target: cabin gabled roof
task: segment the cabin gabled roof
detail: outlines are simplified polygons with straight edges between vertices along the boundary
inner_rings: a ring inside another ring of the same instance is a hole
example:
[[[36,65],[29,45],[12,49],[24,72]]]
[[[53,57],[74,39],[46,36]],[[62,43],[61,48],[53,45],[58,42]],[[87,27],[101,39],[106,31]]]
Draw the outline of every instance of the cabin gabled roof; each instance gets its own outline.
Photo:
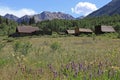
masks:
[[[67,30],[67,33],[70,34],[75,34],[75,30]]]
[[[32,33],[36,31],[37,31],[41,30],[37,27],[27,26],[18,26],[17,29],[18,32],[21,33]]]
[[[101,26],[101,31],[104,32],[115,32],[115,29],[111,26]]]
[[[93,32],[91,29],[81,28],[79,28],[79,32]]]

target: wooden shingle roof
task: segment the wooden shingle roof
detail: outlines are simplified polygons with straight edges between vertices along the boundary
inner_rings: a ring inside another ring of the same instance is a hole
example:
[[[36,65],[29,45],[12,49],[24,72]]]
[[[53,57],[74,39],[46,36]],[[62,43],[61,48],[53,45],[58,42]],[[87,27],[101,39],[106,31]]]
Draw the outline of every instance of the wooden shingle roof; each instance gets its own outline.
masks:
[[[115,29],[111,26],[101,26],[101,31],[104,32],[115,32]]]
[[[26,26],[18,26],[17,29],[18,32],[21,33],[31,33],[37,31],[39,31],[39,28],[38,27]]]
[[[81,28],[79,28],[79,32],[93,32],[91,29]]]
[[[75,34],[75,30],[67,30],[67,33],[70,34]]]

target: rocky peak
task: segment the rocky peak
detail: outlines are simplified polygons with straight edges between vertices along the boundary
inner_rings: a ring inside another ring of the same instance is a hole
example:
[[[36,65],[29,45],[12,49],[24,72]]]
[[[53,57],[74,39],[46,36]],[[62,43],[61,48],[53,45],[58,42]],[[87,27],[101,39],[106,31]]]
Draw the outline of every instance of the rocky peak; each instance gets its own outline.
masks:
[[[19,20],[17,19],[19,18],[11,14],[7,14],[4,16],[2,17],[15,21]]]
[[[35,21],[35,22],[47,20],[59,19],[63,19],[70,20],[75,18],[71,16],[71,15],[60,12],[53,12],[45,11],[39,14],[31,15],[33,16],[26,15],[18,19],[18,18],[14,20],[17,21],[19,23],[21,23],[24,19],[24,21],[29,22],[30,18],[34,17]],[[14,19],[10,17],[11,18],[7,17],[5,18]]]

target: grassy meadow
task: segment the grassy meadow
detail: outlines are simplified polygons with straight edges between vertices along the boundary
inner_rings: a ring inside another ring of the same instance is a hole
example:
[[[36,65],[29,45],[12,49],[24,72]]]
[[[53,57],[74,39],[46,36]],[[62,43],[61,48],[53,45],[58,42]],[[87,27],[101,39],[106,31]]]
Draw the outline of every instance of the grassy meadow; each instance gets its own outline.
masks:
[[[62,37],[57,37],[45,36],[39,37],[33,36],[35,37],[26,37],[14,38],[0,37],[0,80],[119,80],[120,78],[120,39],[103,36],[91,37],[76,37],[72,36]]]

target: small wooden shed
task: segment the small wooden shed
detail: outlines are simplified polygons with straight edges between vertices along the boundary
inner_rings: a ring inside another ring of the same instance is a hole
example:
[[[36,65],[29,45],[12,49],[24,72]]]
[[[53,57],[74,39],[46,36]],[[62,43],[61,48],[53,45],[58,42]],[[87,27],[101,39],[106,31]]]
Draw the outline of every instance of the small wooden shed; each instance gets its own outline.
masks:
[[[94,32],[90,29],[86,28],[75,28],[75,35],[86,34],[92,34]]]
[[[95,26],[95,33],[97,34],[110,33],[116,32],[114,28],[111,26],[99,25],[97,26]]]

